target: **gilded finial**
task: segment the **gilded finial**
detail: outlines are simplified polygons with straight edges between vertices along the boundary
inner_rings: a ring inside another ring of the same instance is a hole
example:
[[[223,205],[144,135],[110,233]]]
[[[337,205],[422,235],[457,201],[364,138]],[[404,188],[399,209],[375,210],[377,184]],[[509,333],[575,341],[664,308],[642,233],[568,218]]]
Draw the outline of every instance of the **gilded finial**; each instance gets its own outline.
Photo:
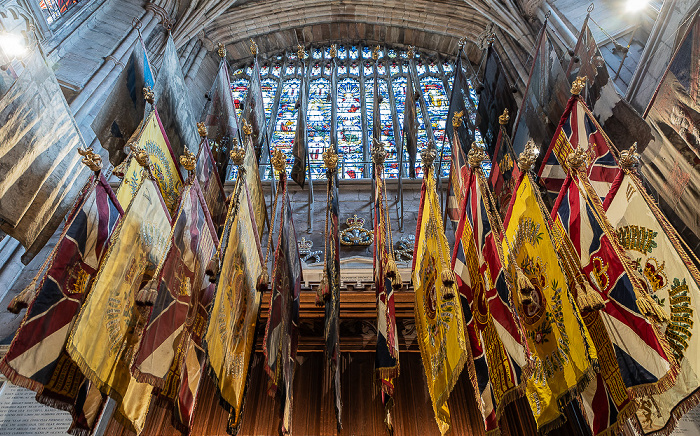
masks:
[[[196,158],[194,154],[186,146],[184,149],[184,154],[180,156],[180,162],[183,167],[188,171],[194,171],[196,166]]]
[[[329,54],[331,58],[335,58],[337,55],[337,44],[332,44],[330,48],[330,50]]]
[[[586,150],[581,147],[578,147],[567,156],[567,163],[569,167],[573,170],[579,171],[583,170],[587,167],[588,155]]]
[[[250,41],[250,49],[252,56],[256,56],[258,53],[258,46],[255,41],[251,38]]]
[[[143,92],[144,100],[151,104],[154,104],[155,98],[154,92],[152,90],[148,85],[143,88]]]
[[[461,38],[460,38],[458,42],[458,50],[461,50],[464,46],[466,44],[467,40],[466,36]]]
[[[236,138],[232,138],[232,147],[230,153],[230,157],[232,161],[236,166],[240,167],[243,165],[245,158],[245,153],[246,153],[244,148],[238,146],[238,142]]]
[[[454,113],[452,121],[453,128],[457,128],[461,126],[462,122],[462,118],[464,114],[464,111],[461,111]]]
[[[620,159],[619,159],[621,167],[626,170],[629,170],[640,165],[641,160],[640,156],[637,152],[637,141],[629,149],[620,152]]]
[[[427,145],[425,149],[421,153],[421,158],[424,170],[427,174],[427,168],[431,167],[437,155],[437,150],[436,152],[435,144],[433,140],[429,140]]]
[[[208,130],[204,122],[198,122],[197,125],[198,132],[201,138],[202,137],[203,138],[207,136],[208,134]]]
[[[222,58],[222,59],[226,57],[227,51],[224,44],[220,42],[218,44],[218,48],[217,52],[220,58]]]
[[[499,124],[504,126],[508,124],[510,118],[508,109],[506,109],[508,108],[504,109],[503,114],[499,116]]]
[[[384,143],[376,140],[377,139],[373,138],[373,146],[371,150],[372,159],[375,165],[383,165],[386,158],[387,154]]]
[[[242,129],[245,135],[250,135],[252,134],[252,128],[250,124],[247,120],[243,119],[242,125]]]
[[[338,158],[338,154],[334,150],[332,144],[331,147],[323,152],[322,156],[324,161],[325,166],[328,170],[333,171],[337,168]]]
[[[83,156],[82,163],[86,165],[89,169],[96,172],[102,170],[102,159],[99,155],[95,153],[93,147],[90,146],[85,149],[78,147],[77,151],[79,155]]]
[[[414,59],[415,55],[415,47],[413,46],[409,46],[407,51],[407,55],[408,59]]]
[[[274,169],[279,173],[284,172],[286,167],[286,159],[284,154],[279,148],[275,148],[272,154],[271,161]]]
[[[147,168],[149,167],[150,161],[147,151],[143,148],[133,145],[132,147],[132,151],[136,160],[142,167]]]
[[[297,55],[299,59],[299,60],[303,61],[306,57],[306,53],[303,46],[299,44],[297,46]]]
[[[532,168],[536,161],[539,154],[539,149],[531,138],[526,144],[523,152],[521,152],[518,158],[518,163],[521,171],[526,172]]]
[[[375,46],[373,50],[372,51],[372,59],[376,61],[379,57],[380,46]]]
[[[467,156],[467,160],[470,168],[480,168],[483,161],[489,159],[485,151],[482,147],[478,146],[476,142],[473,142]]]
[[[578,77],[573,81],[571,86],[570,93],[573,95],[579,95],[584,88],[587,78],[588,77],[584,76],[582,77]]]

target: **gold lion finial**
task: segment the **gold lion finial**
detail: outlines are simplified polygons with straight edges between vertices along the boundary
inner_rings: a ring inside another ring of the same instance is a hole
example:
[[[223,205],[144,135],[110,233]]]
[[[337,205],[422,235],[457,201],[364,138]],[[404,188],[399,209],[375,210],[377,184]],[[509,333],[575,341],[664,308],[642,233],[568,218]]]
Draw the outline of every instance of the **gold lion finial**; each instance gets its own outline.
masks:
[[[435,144],[433,140],[429,140],[427,145],[425,149],[421,153],[421,158],[424,170],[427,174],[427,168],[431,167],[437,155],[437,150],[436,152]]]
[[[375,61],[379,58],[379,54],[380,48],[378,45],[374,47],[372,51],[372,59]]]
[[[196,166],[196,156],[190,151],[188,147],[184,147],[184,154],[180,156],[180,162],[183,167],[188,171],[194,171]]]
[[[222,59],[226,57],[227,51],[224,44],[220,42],[218,44],[218,48],[217,52],[220,58],[222,58]]]
[[[414,59],[415,55],[415,47],[413,46],[409,46],[407,51],[407,55],[408,59]]]
[[[238,146],[238,141],[235,137],[232,140],[232,147],[230,153],[230,157],[232,161],[237,167],[241,167],[244,162],[246,153],[245,148]]]
[[[250,49],[252,56],[256,56],[258,53],[258,46],[255,41],[251,38],[250,41]]]
[[[337,44],[332,44],[330,48],[330,50],[329,54],[331,58],[336,58],[337,56]]]
[[[582,77],[578,77],[573,81],[571,86],[570,93],[573,95],[579,95],[584,88],[587,78],[588,77],[584,76]]]
[[[566,160],[569,167],[574,170],[579,171],[583,170],[587,167],[588,155],[586,150],[582,147],[578,147],[568,155]]]
[[[306,52],[303,46],[299,44],[297,46],[297,55],[300,61],[303,61],[306,57]]]
[[[478,146],[476,142],[473,142],[469,151],[467,155],[467,160],[470,168],[480,168],[483,161],[489,159],[485,151],[482,147]]]
[[[91,146],[84,149],[78,147],[77,151],[79,155],[83,156],[82,163],[86,165],[89,169],[95,172],[102,170],[102,159],[99,155],[95,153],[93,147]]]
[[[252,127],[250,124],[247,120],[243,119],[242,124],[242,129],[244,134],[247,135],[251,135],[252,133]]]
[[[539,149],[536,145],[534,141],[531,139],[527,141],[524,150],[520,154],[518,158],[518,163],[521,171],[526,172],[532,168],[536,161],[539,154]]]
[[[377,165],[383,165],[386,158],[387,154],[384,143],[373,138],[373,146],[371,150],[371,154],[373,162]]]
[[[155,100],[155,96],[153,91],[152,90],[148,85],[143,88],[143,92],[144,100],[153,105]]]
[[[286,159],[284,154],[279,148],[275,148],[272,154],[271,161],[274,169],[279,173],[284,172],[286,167]]]
[[[499,116],[499,124],[502,125],[507,125],[510,119],[509,112],[507,108],[505,110],[504,108],[503,114]]]
[[[325,166],[328,170],[333,171],[337,168],[338,159],[338,155],[339,154],[335,153],[333,145],[331,147],[323,152],[322,155],[324,162]]]
[[[464,111],[460,111],[455,113],[454,113],[452,121],[453,128],[459,128],[462,123],[462,118],[464,114]]]
[[[640,155],[637,152],[637,141],[629,149],[620,152],[620,166],[625,170],[629,170],[640,165],[641,161]]]
[[[198,132],[201,138],[202,137],[203,138],[207,136],[208,134],[208,130],[206,124],[203,122],[198,122],[197,125]]]

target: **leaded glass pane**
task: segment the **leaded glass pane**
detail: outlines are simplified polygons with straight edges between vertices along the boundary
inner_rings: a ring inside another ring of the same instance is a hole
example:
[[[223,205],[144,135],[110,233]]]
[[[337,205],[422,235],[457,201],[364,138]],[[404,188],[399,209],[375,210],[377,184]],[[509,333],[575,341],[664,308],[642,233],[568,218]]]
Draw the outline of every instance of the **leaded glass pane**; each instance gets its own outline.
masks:
[[[444,145],[447,149],[443,154],[443,161],[449,161],[449,145],[445,138],[445,130],[446,120],[449,109],[449,102],[447,98],[442,80],[428,75],[420,80],[421,90],[423,94],[431,124],[433,134],[438,150]],[[444,177],[448,175],[449,169],[446,170],[443,164]]]
[[[240,118],[245,100],[248,84],[248,79],[241,78],[232,81],[231,86],[232,94],[234,102],[236,108],[237,116]]]
[[[363,163],[362,122],[360,85],[358,79],[346,78],[339,81],[338,86],[337,105],[338,103],[337,120],[338,150],[340,155],[339,172],[342,178],[363,178]]]
[[[278,80],[273,78],[266,78],[261,81],[261,87],[263,98],[264,108],[266,117],[266,121],[269,122],[273,103],[276,92],[278,85]]]
[[[293,78],[283,82],[279,105],[276,118],[276,124],[271,143],[271,147],[278,148],[286,155],[288,163],[293,162],[291,151],[294,139],[296,126],[297,110],[295,107],[298,97],[300,89],[300,79]],[[287,165],[287,171],[291,171],[291,165]]]
[[[322,153],[326,148],[330,146],[330,134],[331,112],[332,101],[330,94],[330,81],[324,78],[312,80],[310,84],[309,100],[307,113],[308,143],[308,147],[312,177],[319,178],[325,174],[325,170],[322,167]]]
[[[387,178],[394,178],[398,176],[398,165],[396,144],[394,134],[390,100],[389,98],[387,81],[380,78],[377,82],[381,99],[379,106],[380,110],[380,128],[381,126],[380,140],[385,143],[387,154],[385,162],[385,173]],[[367,114],[368,124],[367,128],[368,138],[368,143],[372,145],[374,117],[377,115],[373,113],[374,91],[374,79],[365,80],[365,90]]]

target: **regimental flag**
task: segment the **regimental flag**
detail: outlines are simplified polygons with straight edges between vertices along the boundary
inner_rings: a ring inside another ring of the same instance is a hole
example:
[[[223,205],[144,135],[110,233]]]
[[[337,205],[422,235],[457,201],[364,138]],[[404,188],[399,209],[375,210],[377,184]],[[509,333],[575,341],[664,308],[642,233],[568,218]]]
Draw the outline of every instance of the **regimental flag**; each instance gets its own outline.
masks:
[[[209,99],[206,104],[203,113],[203,120],[207,128],[207,136],[213,144],[215,150],[214,157],[217,167],[220,180],[226,180],[229,158],[229,152],[234,139],[240,144],[241,140],[235,106],[232,95],[227,60],[222,58],[219,64],[219,69],[208,95]]]
[[[282,393],[283,415],[280,432],[285,435],[291,434],[293,393],[292,392],[299,332],[300,293],[302,276],[301,263],[287,190],[286,174],[283,170],[280,174],[279,188],[282,202],[280,213],[280,224],[273,271],[269,314],[264,336],[263,349],[265,357],[264,367],[270,378],[270,393],[274,394],[277,389],[281,387]]]
[[[123,150],[129,139],[138,128],[145,115],[144,87],[154,88],[154,79],[143,40],[139,37],[130,56],[126,66],[120,75],[113,89],[92,124],[92,128],[98,137],[103,148],[109,152],[111,162],[116,165],[126,157]]]
[[[484,147],[491,156],[499,155],[499,147],[497,141],[500,130],[498,118],[503,112],[507,108],[511,117],[505,127],[506,134],[512,131],[517,111],[517,104],[498,54],[491,44],[489,45],[484,70],[484,76],[482,81],[483,89],[479,95],[478,114],[477,122],[481,136],[484,142]],[[495,159],[492,163],[496,167]],[[468,147],[468,143],[463,146]]]
[[[506,125],[500,125],[500,129],[498,133],[491,170],[489,178],[491,183],[499,214],[504,218],[515,190],[515,186],[520,173],[513,150],[511,140],[507,132]]]
[[[266,135],[265,131],[266,121],[263,98],[259,64],[255,55],[253,67],[247,93],[245,104],[243,109],[242,118],[248,122],[252,129],[251,137],[253,145],[255,151],[256,163],[260,161],[262,150]]]
[[[696,307],[700,297],[700,274],[680,243],[680,237],[644,189],[636,174],[630,172],[626,174],[621,169],[604,203],[607,216],[616,233],[617,237],[670,321],[665,330],[665,336],[675,357],[680,362],[680,370],[675,385],[665,393],[641,400],[641,406],[638,412],[639,421],[645,433],[660,431],[667,433],[673,429],[682,415],[698,402],[700,395],[700,361],[697,356],[700,345],[700,335],[696,335],[694,330],[700,323]]]
[[[653,139],[642,152],[643,160],[654,164],[644,165],[644,176],[660,195],[664,210],[669,216],[672,211],[696,235],[700,234],[700,219],[698,219],[698,204],[700,189],[700,173],[697,168],[700,161],[700,105],[700,70],[699,66],[700,52],[700,13],[696,12],[670,63],[666,72],[644,114],[645,119],[652,125]]]
[[[399,360],[398,336],[395,313],[394,289],[392,285],[392,273],[398,285],[399,278],[391,252],[388,235],[389,229],[388,217],[384,205],[384,195],[383,166],[375,164],[374,246],[373,261],[373,268],[377,307],[377,340],[375,356],[375,370],[381,383],[382,401],[385,407],[387,427],[392,431],[393,425],[389,415],[393,405],[394,379],[399,376],[400,369]]]
[[[569,93],[569,84],[552,42],[547,31],[547,22],[545,22],[539,37],[523,101],[519,109],[512,135],[514,154],[518,155],[523,151],[528,140],[532,139],[541,151],[546,149],[552,139],[557,126],[556,122],[564,110]]]
[[[83,139],[53,72],[37,48],[27,55],[24,62],[24,69],[7,91],[0,98],[0,163],[0,230],[19,241],[27,249],[21,260],[26,264],[37,254],[59,227],[74,204],[90,175],[89,170],[80,162],[81,156],[76,152],[79,147],[85,147]]]
[[[308,158],[307,131],[306,117],[307,109],[306,86],[307,88],[306,80],[302,80],[296,106],[297,110],[296,130],[292,148],[293,164],[291,171],[291,178],[302,188],[304,187],[306,178]],[[302,73],[304,64],[302,59]]]
[[[576,186],[587,182],[572,176],[568,176],[552,211],[552,218],[558,220],[569,235],[573,246],[580,259],[581,270],[596,291],[600,293],[606,306],[599,312],[613,346],[624,384],[635,397],[663,392],[671,387],[675,379],[677,371],[666,341],[661,339],[654,322],[647,320],[639,305],[645,302],[643,296],[646,292],[628,264],[628,260],[617,240],[612,239],[605,229],[604,214],[601,203],[595,195],[592,199],[583,187]]]
[[[602,198],[606,196],[617,172],[617,164],[602,130],[595,119],[578,95],[571,96],[542,162],[538,175],[552,199],[556,198],[560,191],[569,170],[567,159],[568,155],[575,150],[582,149],[587,151],[588,163],[587,171],[588,177],[597,194]]]
[[[226,218],[226,197],[222,182],[217,172],[216,162],[209,146],[209,142],[206,138],[201,142],[196,165],[196,177],[201,191],[204,197],[205,202],[213,223],[217,229],[223,224]]]
[[[26,314],[22,325],[15,336],[9,350],[0,363],[0,369],[12,383],[39,392],[39,401],[64,410],[72,411],[84,378],[81,372],[66,354],[64,348],[74,321],[97,272],[101,261],[107,250],[110,238],[123,212],[106,179],[101,175],[93,175],[83,190],[66,224],[53,254],[53,258],[38,286],[38,291]],[[34,294],[35,289],[29,288],[24,291]]]
[[[171,35],[168,34],[166,45],[161,66],[160,66],[153,91],[155,95],[155,103],[160,109],[162,124],[176,156],[182,155],[186,146],[196,155],[199,142],[200,142],[196,126],[196,119],[193,112],[187,86],[184,79],[176,48]]]
[[[174,222],[167,254],[157,276],[137,297],[137,302],[144,304],[153,305],[148,322],[143,330],[140,345],[132,363],[132,372],[138,381],[148,383],[163,390],[165,395],[169,393],[174,401],[179,389],[180,367],[196,313],[195,309],[196,295],[204,293],[209,284],[204,270],[219,246],[215,228],[208,213],[206,205],[196,180],[192,180],[184,186],[178,211]]]
[[[436,421],[440,431],[444,435],[450,428],[451,419],[447,402],[464,366],[471,358],[465,338],[465,328],[460,299],[454,298],[457,291],[450,263],[450,255],[448,243],[443,230],[441,214],[432,165],[425,172],[423,183],[415,249],[414,248],[413,281],[415,289],[416,327],[422,359]]]
[[[137,147],[146,151],[150,159],[151,171],[159,187],[163,199],[170,213],[175,213],[177,207],[183,180],[176,163],[176,159],[160,119],[158,111],[154,109],[147,117],[140,131],[135,134],[134,141]],[[131,154],[124,163],[126,167],[122,182],[117,192],[117,198],[122,205],[128,205],[134,197],[143,178],[143,170],[134,157],[135,150],[131,150]]]
[[[66,432],[76,436],[84,436],[92,434],[102,414],[106,401],[107,397],[100,392],[90,381],[89,379],[83,378],[83,382],[80,387],[71,414],[73,419],[70,427]]]
[[[416,92],[413,83],[412,75],[410,72],[407,76],[404,117],[403,120],[403,131],[405,148],[408,153],[409,161],[409,177],[414,179],[416,176],[416,172],[417,136],[418,123],[416,109]],[[373,117],[380,121],[380,112],[373,112]],[[375,95],[377,92],[375,86]]]
[[[476,108],[473,101],[469,82],[464,72],[462,64],[462,52],[460,48],[455,66],[455,74],[450,99],[450,105],[446,119],[450,122],[456,113],[471,114],[475,112]],[[452,142],[453,146],[452,150],[456,150],[461,143],[461,150],[463,154],[467,152],[470,145],[474,140],[475,134],[475,120],[468,114],[459,125],[451,131],[448,129],[446,133],[448,137]],[[457,133],[457,138],[455,138],[455,130]]]
[[[564,420],[561,410],[582,391],[595,376],[597,368],[597,352],[570,293],[566,276],[560,265],[550,231],[540,206],[541,201],[528,173],[522,173],[515,196],[506,217],[506,229],[502,245],[514,288],[518,289],[513,295],[513,304],[523,324],[528,348],[531,354],[529,373],[526,383],[526,395],[534,416],[539,432],[544,433],[561,425]],[[529,289],[531,302],[523,304],[524,290]],[[529,288],[520,288],[524,280]]]
[[[231,414],[229,421],[231,428],[239,425],[250,359],[253,347],[261,296],[256,290],[256,281],[263,271],[262,252],[257,232],[254,213],[244,179],[239,177],[225,226],[221,244],[221,251],[223,258],[216,293],[206,334],[206,346],[210,367],[224,406]]]
[[[468,170],[462,150],[458,140],[452,150],[449,179],[449,191],[446,207],[446,218],[451,222],[452,231],[456,232],[460,218],[461,212],[460,212],[465,193],[467,174]]]
[[[487,432],[497,431],[499,419],[506,404],[522,394],[521,383],[522,368],[525,362],[524,338],[510,309],[509,293],[502,270],[501,263],[479,184],[485,185],[477,173],[480,169],[470,171],[466,185],[467,189],[456,237],[456,242],[452,260],[465,316],[474,364],[478,398]]]
[[[327,170],[329,196],[328,211],[328,226],[326,238],[326,261],[325,270],[330,293],[325,303],[325,313],[324,328],[326,360],[333,375],[333,386],[336,416],[338,429],[342,427],[341,420],[342,412],[340,376],[339,320],[340,302],[340,289],[339,226],[338,218],[339,212],[339,206],[337,177],[337,171]]]
[[[217,153],[214,160],[218,167],[220,181],[225,181],[227,177],[227,165],[229,161],[229,152],[233,138],[238,140],[240,145],[246,150],[244,161],[245,175],[254,211],[260,237],[262,237],[263,229],[267,219],[267,210],[261,184],[255,148],[252,142],[240,143],[240,134],[228,71],[228,63],[222,58],[218,74],[210,92],[211,99],[206,105],[204,119],[207,126],[209,139],[214,142]],[[208,202],[214,223],[218,225],[223,224],[224,216],[217,222],[215,211]],[[204,184],[200,182],[203,192],[208,192]]]
[[[143,429],[153,387],[144,383],[139,383],[130,375],[130,364],[139,344],[139,332],[145,323],[147,312],[135,306],[135,298],[141,287],[154,277],[158,266],[165,257],[169,243],[171,226],[170,217],[157,185],[149,176],[142,179],[132,200],[112,236],[112,242],[98,273],[91,291],[77,318],[66,347],[70,356],[96,387],[117,401],[116,415],[123,423],[128,424],[138,433]]]

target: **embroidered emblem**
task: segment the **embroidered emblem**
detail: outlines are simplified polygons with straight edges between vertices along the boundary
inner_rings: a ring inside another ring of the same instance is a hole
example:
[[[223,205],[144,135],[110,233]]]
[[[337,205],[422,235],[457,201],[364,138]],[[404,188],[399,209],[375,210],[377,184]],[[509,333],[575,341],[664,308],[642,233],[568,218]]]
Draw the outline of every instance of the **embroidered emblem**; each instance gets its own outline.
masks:
[[[652,257],[648,258],[644,267],[643,273],[651,288],[654,293],[666,286],[667,280],[666,275],[663,271],[665,267],[665,262],[662,262],[659,266],[657,259]]]
[[[629,225],[627,226],[622,226],[616,230],[618,238],[620,242],[626,250],[635,250],[645,255],[651,253],[653,249],[657,247],[655,239],[658,233],[650,229],[635,225]]]
[[[373,243],[374,237],[373,233],[363,227],[365,222],[364,218],[358,218],[356,214],[352,217],[347,219],[346,224],[350,227],[340,231],[340,244],[348,246],[367,246]]]
[[[666,330],[666,337],[673,351],[675,357],[679,360],[683,358],[685,350],[688,348],[688,343],[692,335],[693,319],[693,309],[691,305],[691,299],[685,277],[681,282],[678,278],[674,278],[669,294],[671,315],[669,324]]]
[[[591,263],[593,266],[593,270],[589,273],[592,280],[597,286],[599,291],[604,294],[608,287],[610,282],[609,277],[607,273],[608,267],[600,257],[592,257]]]

